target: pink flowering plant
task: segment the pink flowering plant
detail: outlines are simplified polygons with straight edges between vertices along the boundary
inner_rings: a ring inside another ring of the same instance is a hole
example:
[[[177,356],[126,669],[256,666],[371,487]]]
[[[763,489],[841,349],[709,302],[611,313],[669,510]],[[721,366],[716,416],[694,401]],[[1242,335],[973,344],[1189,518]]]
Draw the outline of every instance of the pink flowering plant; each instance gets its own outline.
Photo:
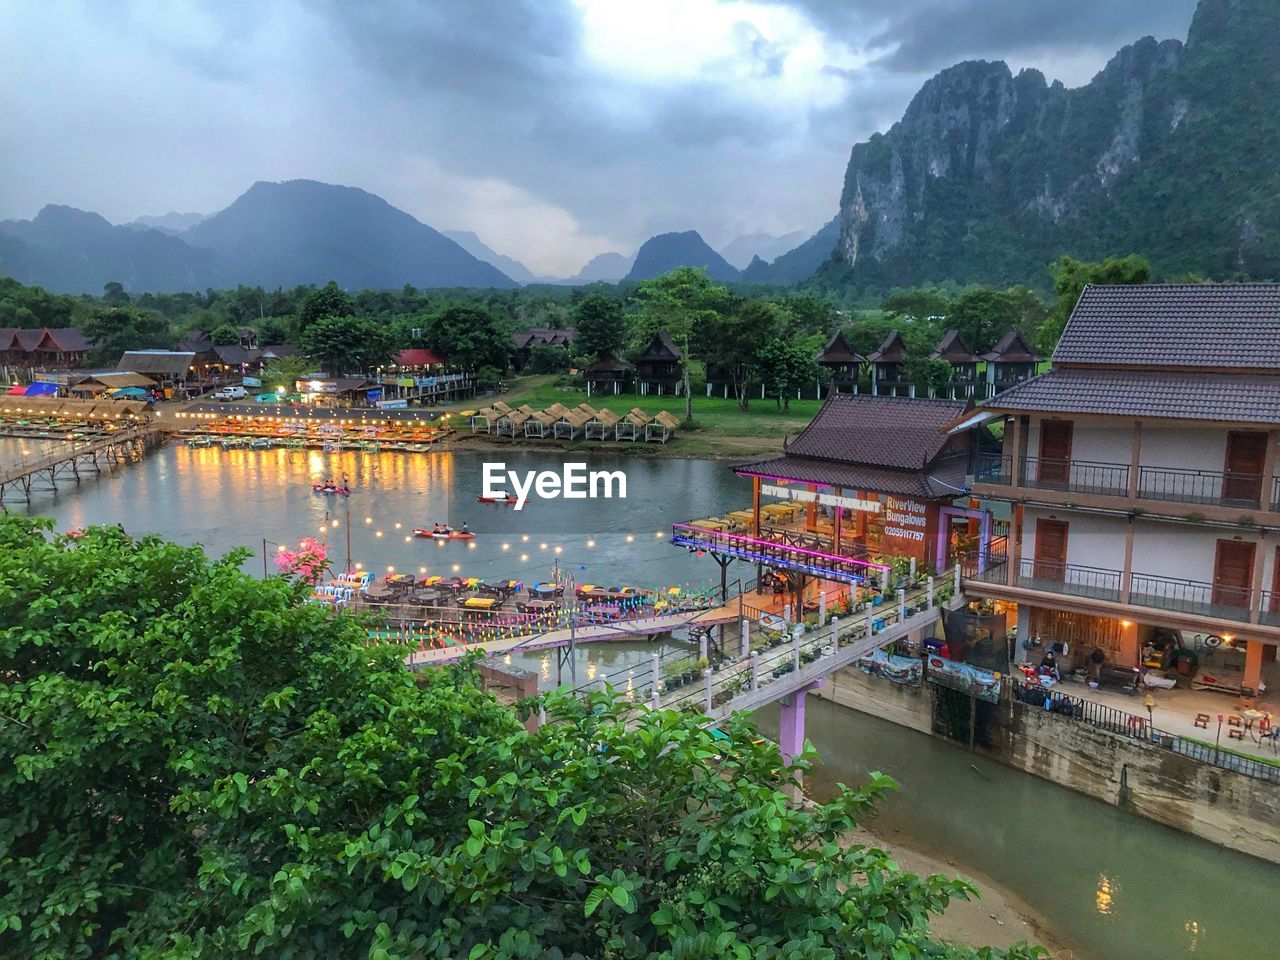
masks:
[[[301,539],[297,550],[284,549],[278,553],[275,561],[277,570],[306,584],[314,586],[320,582],[330,565],[327,545],[311,537]]]

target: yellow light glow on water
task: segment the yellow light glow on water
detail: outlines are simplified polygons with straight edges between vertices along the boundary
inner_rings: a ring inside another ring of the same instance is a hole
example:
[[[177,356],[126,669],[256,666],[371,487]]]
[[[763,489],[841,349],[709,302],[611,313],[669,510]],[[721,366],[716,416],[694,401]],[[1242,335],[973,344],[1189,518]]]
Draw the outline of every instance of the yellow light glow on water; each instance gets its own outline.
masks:
[[[373,522],[373,518],[371,516],[367,516],[364,521],[366,524],[370,524]]]
[[[476,547],[475,541],[468,543],[468,549],[470,549],[474,550]]]
[[[404,535],[404,540],[405,542],[409,542],[412,540],[412,536],[408,535]]]
[[[357,562],[355,565],[356,569],[363,569],[363,563]]]
[[[428,569],[424,566],[419,568],[420,575],[421,574],[426,574],[427,570]]]
[[[543,542],[539,544],[539,549],[544,551],[548,548],[548,544],[545,542]]]
[[[395,571],[395,567],[393,565],[389,565],[387,568],[387,572],[392,573]]]
[[[563,549],[561,546],[557,545],[554,549],[554,553],[558,555],[562,553],[562,549]]]
[[[665,535],[663,531],[658,531],[656,532],[655,533],[655,537],[659,539],[662,539]]]
[[[399,522],[394,523],[395,529],[401,529],[403,523]]]
[[[1098,913],[1105,916],[1114,914],[1116,909],[1115,897],[1118,892],[1118,884],[1105,874],[1100,874],[1095,895],[1095,907]]]
[[[335,519],[335,520],[331,521],[331,526],[336,529],[339,525],[339,521]]]

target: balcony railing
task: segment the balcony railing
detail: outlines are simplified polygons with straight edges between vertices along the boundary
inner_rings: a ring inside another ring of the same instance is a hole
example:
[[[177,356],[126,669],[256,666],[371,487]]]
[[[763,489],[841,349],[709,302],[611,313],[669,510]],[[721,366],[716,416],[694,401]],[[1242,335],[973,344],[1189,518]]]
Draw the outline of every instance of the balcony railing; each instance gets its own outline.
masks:
[[[1264,478],[1255,474],[1167,467],[1140,466],[1135,493],[1139,499],[1257,509],[1264,507],[1280,512],[1280,475],[1274,478],[1268,496],[1264,497]],[[1071,459],[1025,457],[1020,460],[1019,487],[1127,497],[1130,483],[1130,468],[1127,464]],[[1011,486],[1013,457],[1000,454],[989,454],[980,458],[975,469],[975,482]]]
[[[889,570],[887,566],[856,557],[835,556],[826,549],[816,549],[796,537],[763,531],[759,538],[744,534],[710,530],[683,523],[674,523],[672,527],[672,543],[694,550],[703,550],[717,555],[737,558],[821,577],[829,580],[867,584],[878,590],[887,583]]]
[[[1142,498],[1187,503],[1215,504],[1256,508],[1260,507],[1263,478],[1258,475],[1199,470],[1143,466],[1139,470],[1138,495]]]
[[[1020,562],[1016,586],[1026,588],[1114,602],[1120,601],[1122,574],[1118,571],[1073,564],[1050,562],[1024,558]]]
[[[1071,459],[1061,459],[1038,457],[1023,457],[1021,480],[1023,486],[1034,488],[1124,496],[1128,494],[1129,478],[1129,465]]]
[[[1250,602],[1252,593],[1251,589],[1219,586],[1203,582],[1144,574],[1135,572],[1131,575],[1130,602],[1139,605],[1223,619],[1248,622],[1250,618]]]

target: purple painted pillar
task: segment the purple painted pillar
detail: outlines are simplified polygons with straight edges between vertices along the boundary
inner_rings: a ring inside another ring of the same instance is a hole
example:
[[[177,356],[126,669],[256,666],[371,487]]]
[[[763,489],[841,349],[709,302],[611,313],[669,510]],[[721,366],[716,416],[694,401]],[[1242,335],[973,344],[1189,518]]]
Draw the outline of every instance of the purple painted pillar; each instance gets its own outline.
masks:
[[[825,678],[821,678],[784,697],[781,702],[779,729],[779,744],[784,763],[789,764],[802,753],[805,736],[805,706],[806,696],[809,691],[820,686],[825,682]]]

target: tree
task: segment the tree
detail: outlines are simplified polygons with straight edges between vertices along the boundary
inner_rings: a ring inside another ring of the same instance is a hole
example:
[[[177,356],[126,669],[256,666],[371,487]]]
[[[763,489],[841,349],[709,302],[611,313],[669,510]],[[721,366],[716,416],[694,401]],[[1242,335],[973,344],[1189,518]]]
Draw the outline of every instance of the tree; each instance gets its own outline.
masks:
[[[239,344],[241,340],[240,331],[234,326],[230,324],[221,324],[213,329],[210,333],[210,339],[214,345],[232,345]]]
[[[762,346],[783,333],[785,325],[782,310],[773,303],[751,299],[739,301],[726,311],[708,313],[695,332],[693,344],[696,355],[710,367],[715,367],[725,374],[732,385],[740,408],[746,411],[749,407],[748,385],[762,371]]]
[[[881,851],[850,843],[845,835],[890,785],[881,775],[823,805],[796,808],[777,790],[782,759],[742,716],[728,719],[718,740],[695,713],[635,710],[629,701],[597,692],[584,702],[553,693],[544,700],[550,722],[533,735],[479,686],[471,665],[412,673],[404,668],[402,646],[373,644],[359,619],[302,602],[310,588],[298,578],[253,579],[242,572],[243,550],[212,562],[200,550],[107,527],[53,537],[50,522],[9,513],[0,520],[0,822],[0,955],[37,958],[378,957],[382,958],[687,957],[1033,957],[1029,948],[979,952],[931,940],[926,921],[972,889],[961,881],[905,874]]]
[[[531,374],[544,374],[561,373],[567,371],[572,361],[568,347],[543,343],[537,343],[531,348],[529,358],[525,368]]]
[[[122,307],[131,304],[131,298],[119,282],[112,281],[104,284],[102,300],[104,304],[109,307]]]
[[[921,287],[912,289],[895,291],[881,302],[881,309],[902,320],[913,322],[945,323],[950,315],[952,303],[948,296],[938,289],[931,287]]]
[[[347,373],[366,373],[391,362],[399,346],[394,334],[386,325],[366,318],[346,316],[321,318],[303,330],[300,345],[305,353],[322,364],[326,372],[332,375]]]
[[[276,358],[270,361],[264,371],[261,379],[265,388],[286,394],[295,392],[297,383],[315,370],[315,365],[305,357],[297,355]]]
[[[1143,284],[1151,281],[1151,266],[1144,256],[1131,254],[1123,258],[1110,257],[1100,262],[1082,262],[1063,255],[1050,269],[1054,277],[1054,291],[1057,299],[1055,307],[1041,326],[1037,340],[1038,347],[1047,355],[1052,353],[1085,286],[1089,284]]]
[[[284,317],[267,317],[256,323],[256,329],[259,345],[263,346],[289,343],[292,336],[292,325],[289,319]]]
[[[619,355],[627,341],[628,333],[627,318],[619,301],[615,298],[604,293],[594,292],[582,298],[573,309],[571,321],[575,330],[574,348],[581,355],[596,359],[609,355]]]
[[[636,332],[642,340],[647,340],[660,330],[665,330],[681,352],[682,382],[685,400],[685,421],[691,421],[693,416],[689,369],[694,332],[701,324],[710,322],[731,305],[728,289],[710,280],[704,268],[680,267],[658,277],[641,281],[634,294]]]
[[[491,366],[503,371],[508,366],[511,342],[509,335],[499,324],[496,317],[490,311],[474,306],[454,305],[433,316],[423,319],[427,344],[451,364],[462,369],[476,370],[484,366]]]
[[[171,342],[168,323],[160,313],[128,307],[93,310],[81,324],[82,333],[95,346],[90,355],[90,362],[95,365],[111,365],[118,361],[123,353],[130,350],[164,348]]]
[[[341,289],[335,281],[330,281],[324,286],[310,292],[301,303],[298,314],[298,329],[304,331],[313,324],[324,318],[346,316],[353,314],[355,309],[350,297]]]
[[[816,381],[816,351],[812,342],[783,334],[773,336],[762,345],[759,352],[759,361],[762,378],[768,395],[774,397],[780,410],[789,410],[789,402],[793,395],[806,384]]]

